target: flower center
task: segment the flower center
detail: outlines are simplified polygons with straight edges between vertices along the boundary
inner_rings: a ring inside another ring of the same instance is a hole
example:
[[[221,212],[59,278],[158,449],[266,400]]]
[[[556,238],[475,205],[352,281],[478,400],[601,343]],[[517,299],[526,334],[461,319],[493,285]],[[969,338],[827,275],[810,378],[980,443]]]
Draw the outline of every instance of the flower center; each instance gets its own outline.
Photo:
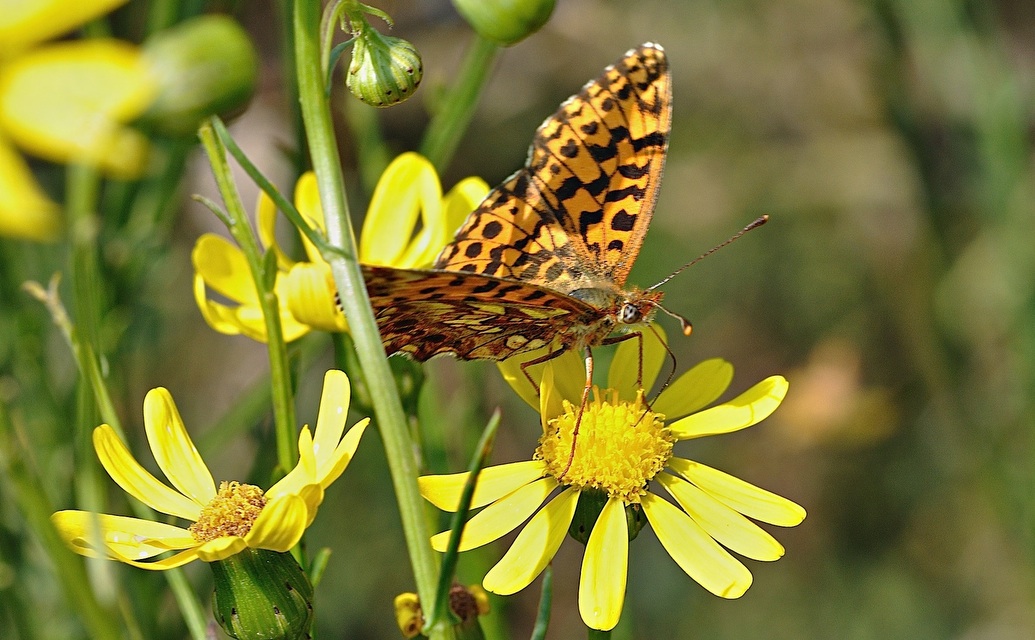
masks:
[[[627,503],[637,503],[646,492],[649,481],[664,468],[671,455],[675,439],[664,425],[664,416],[653,412],[643,401],[643,390],[639,391],[634,402],[621,401],[616,390],[603,390],[593,386],[593,398],[583,411],[572,457],[572,439],[580,407],[564,400],[564,414],[550,420],[536,452],[536,458],[546,462],[548,472],[565,485],[602,490],[610,497],[618,497]]]
[[[234,481],[230,482],[222,481],[216,496],[203,508],[199,517],[188,529],[195,540],[202,543],[225,536],[245,536],[250,530],[266,503],[263,491],[259,487]]]

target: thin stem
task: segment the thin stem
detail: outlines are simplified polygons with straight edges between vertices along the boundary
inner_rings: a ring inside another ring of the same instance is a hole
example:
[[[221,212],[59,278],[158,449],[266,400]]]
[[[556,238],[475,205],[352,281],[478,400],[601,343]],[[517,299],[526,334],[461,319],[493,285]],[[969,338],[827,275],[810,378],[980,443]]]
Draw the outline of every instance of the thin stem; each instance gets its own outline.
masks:
[[[425,133],[420,149],[421,154],[428,158],[440,174],[447,168],[469,124],[488,76],[499,50],[497,45],[479,36],[475,35],[456,82],[446,95],[439,101],[439,107]]]
[[[316,0],[298,0],[295,5],[294,24],[300,100],[313,165],[325,214],[328,240],[339,251],[325,257],[330,265],[356,347],[357,354],[370,392],[396,494],[417,589],[423,602],[433,602],[437,571],[437,563],[429,543],[430,531],[417,485],[418,466],[414,457],[402,407],[388,364],[363,280],[345,196],[345,189],[329,106],[324,96],[324,78],[320,65],[319,24],[320,2]],[[433,634],[434,639],[452,636],[451,628]]]
[[[266,327],[278,460],[278,466],[283,473],[287,473],[294,465],[298,458],[296,439],[296,420],[288,356],[280,319],[280,305],[274,290],[276,267],[272,260],[265,260],[256,239],[237,191],[225,153],[226,149],[210,125],[205,125],[199,131],[199,136],[209,158],[214,175],[225,205],[229,223],[228,228],[244,254],[255,284]]]

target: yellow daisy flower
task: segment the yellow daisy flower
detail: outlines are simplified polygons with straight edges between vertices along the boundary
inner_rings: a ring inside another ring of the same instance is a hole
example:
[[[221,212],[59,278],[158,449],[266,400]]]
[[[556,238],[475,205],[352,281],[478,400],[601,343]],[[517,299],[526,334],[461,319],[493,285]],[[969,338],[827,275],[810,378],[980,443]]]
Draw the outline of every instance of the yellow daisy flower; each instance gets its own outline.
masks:
[[[0,234],[39,240],[51,239],[59,229],[58,208],[41,189],[13,145],[54,162],[87,162],[115,176],[130,177],[142,170],[147,150],[146,138],[123,125],[143,113],[157,93],[156,82],[138,47],[129,43],[110,39],[95,39],[38,46],[43,41],[62,34],[123,4],[125,0],[43,0],[36,2],[6,3],[0,15]]]
[[[584,622],[591,628],[610,631],[620,619],[626,588],[628,543],[647,519],[666,551],[691,578],[713,593],[724,598],[739,598],[752,583],[751,572],[726,549],[756,560],[776,560],[785,553],[780,543],[747,518],[782,526],[795,526],[803,520],[806,511],[795,503],[695,461],[675,456],[672,447],[679,441],[740,430],[762,421],[780,405],[788,386],[783,376],[771,376],[730,401],[705,409],[725,391],[732,378],[732,365],[720,359],[707,360],[688,370],[648,405],[636,380],[640,364],[637,340],[628,340],[617,350],[605,389],[595,388],[582,416],[574,449],[571,438],[578,417],[585,376],[580,356],[570,353],[542,366],[538,400],[515,362],[502,365],[507,380],[528,400],[534,400],[542,416],[543,436],[532,460],[484,468],[474,494],[471,508],[486,507],[467,522],[460,544],[461,552],[492,542],[528,521],[502,559],[486,574],[482,585],[491,592],[506,596],[527,587],[549,563],[568,532],[586,544],[580,580],[579,607]],[[422,477],[419,484],[424,497],[444,511],[456,511],[467,473]],[[644,333],[643,386],[650,389],[665,358],[660,340]],[[432,537],[436,550],[446,550],[449,531]],[[653,485],[662,487],[675,504],[651,490]]]
[[[487,193],[489,187],[482,179],[473,177],[461,181],[443,198],[439,180],[432,165],[419,154],[408,152],[397,157],[384,172],[376,187],[363,225],[359,250],[361,263],[411,268],[428,266],[451,239],[453,233]],[[336,292],[330,268],[313,245],[303,238],[307,261],[295,262],[282,251],[275,237],[277,211],[273,202],[263,192],[260,196],[257,212],[259,235],[263,246],[275,250],[279,271],[275,286],[281,306],[281,317],[287,341],[297,339],[312,329],[338,332],[347,330],[347,323],[335,299]],[[241,334],[265,342],[265,329],[255,290],[244,256],[236,246],[216,234],[204,234],[197,242],[192,257],[195,269],[195,299],[208,324],[224,334]],[[318,229],[324,229],[324,217],[314,173],[308,172],[299,179],[295,188],[295,206],[306,220]],[[209,288],[235,304],[227,305],[208,298]]]
[[[315,516],[324,495],[324,489],[340,476],[353,456],[369,419],[363,419],[343,435],[350,397],[350,383],[343,371],[329,370],[325,378],[315,434],[304,426],[299,436],[300,459],[295,468],[268,490],[236,482],[222,482],[218,488],[191,440],[170,394],[164,387],[151,390],[144,399],[144,421],[147,438],[158,465],[173,486],[161,482],[138,463],[110,426],[102,425],[93,432],[94,447],[107,473],[128,493],[156,511],[193,522],[187,528],[129,517],[70,510],[54,513],[51,520],[61,535],[76,553],[91,557],[105,557],[145,569],[162,570],[177,567],[199,558],[207,563],[222,560],[249,548],[285,552],[295,546]],[[97,523],[103,548],[96,548],[92,530]],[[161,559],[154,558],[170,550],[177,553]]]

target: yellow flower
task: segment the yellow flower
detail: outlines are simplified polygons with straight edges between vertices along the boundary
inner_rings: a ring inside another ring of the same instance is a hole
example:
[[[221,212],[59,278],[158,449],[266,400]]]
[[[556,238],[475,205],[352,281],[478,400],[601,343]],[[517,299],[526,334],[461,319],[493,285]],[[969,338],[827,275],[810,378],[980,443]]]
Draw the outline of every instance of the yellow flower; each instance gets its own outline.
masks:
[[[458,183],[444,198],[433,166],[419,154],[408,152],[397,157],[384,172],[375,189],[363,226],[359,250],[361,263],[409,268],[427,267],[451,239],[452,234],[487,193],[489,187],[479,178],[468,178]],[[277,257],[278,273],[275,285],[285,337],[290,342],[311,330],[346,331],[347,323],[335,298],[336,292],[330,268],[313,245],[302,237],[307,261],[295,262],[282,251],[275,238],[276,206],[265,194],[261,194],[257,209],[259,236],[264,247],[272,248]],[[205,233],[197,242],[192,257],[195,269],[195,295],[198,306],[210,326],[226,335],[243,334],[256,340],[265,341],[266,334],[255,287],[243,255],[237,247],[219,236]],[[295,185],[295,206],[309,223],[322,231],[324,227],[324,217],[314,173],[308,172]],[[208,288],[236,304],[231,306],[209,299]]]
[[[197,558],[207,562],[220,561],[248,548],[285,552],[293,547],[313,520],[324,495],[324,489],[340,476],[353,456],[369,419],[363,419],[343,435],[350,397],[350,382],[343,372],[331,370],[326,373],[315,434],[304,426],[299,437],[300,460],[294,469],[265,492],[251,485],[223,481],[217,489],[210,472],[192,443],[169,392],[163,388],[152,389],[144,399],[144,421],[147,438],[158,466],[174,487],[161,482],[138,463],[110,426],[104,424],[94,430],[93,441],[100,461],[110,476],[129,494],[155,510],[193,523],[187,528],[134,518],[72,510],[56,512],[51,518],[56,528],[73,550],[85,556],[110,558],[145,569],[162,570],[180,566]],[[97,548],[92,534],[96,522],[104,548]],[[177,553],[162,559],[153,558],[171,550]]]
[[[593,388],[592,399],[582,414],[575,446],[571,436],[578,418],[585,374],[578,354],[567,354],[542,367],[539,398],[535,400],[517,362],[503,364],[505,376],[526,399],[534,400],[541,413],[544,433],[533,460],[483,469],[471,507],[486,507],[467,522],[460,544],[461,552],[494,541],[530,519],[502,559],[484,576],[485,590],[507,596],[528,586],[550,562],[567,532],[586,543],[580,581],[579,608],[587,626],[606,631],[617,625],[624,603],[629,541],[638,531],[644,515],[667,552],[689,576],[713,593],[726,598],[740,597],[751,584],[751,572],[726,550],[757,560],[776,560],[784,554],[783,546],[748,518],[782,526],[796,526],[806,515],[799,505],[705,465],[673,455],[673,445],[679,441],[740,430],[763,420],[777,408],[787,391],[787,381],[781,376],[770,377],[728,402],[703,410],[724,392],[732,378],[732,365],[719,359],[705,360],[681,376],[648,405],[636,380],[640,357],[635,340],[626,341],[616,352],[606,389]],[[421,477],[421,494],[440,509],[455,512],[467,474]],[[643,381],[649,390],[664,360],[664,346],[648,332],[644,334]],[[441,552],[447,546],[449,531],[433,536],[432,545]],[[675,504],[650,490],[653,481],[675,499]]]
[[[58,208],[39,187],[24,160],[14,151],[14,144],[35,155],[56,162],[85,162],[119,177],[134,177],[143,167],[147,149],[146,137],[122,125],[143,113],[157,92],[155,81],[137,46],[108,38],[37,46],[40,42],[59,35],[118,6],[126,0],[42,0],[38,2],[5,3],[0,15],[0,234],[39,240],[51,239],[59,229]]]

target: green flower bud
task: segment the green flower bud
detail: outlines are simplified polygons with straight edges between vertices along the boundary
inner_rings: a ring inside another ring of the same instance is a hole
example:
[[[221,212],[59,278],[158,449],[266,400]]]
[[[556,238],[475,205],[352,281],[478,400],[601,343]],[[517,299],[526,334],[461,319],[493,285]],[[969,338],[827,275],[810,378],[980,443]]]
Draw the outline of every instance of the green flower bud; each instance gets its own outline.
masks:
[[[365,24],[354,42],[351,62],[346,78],[346,83],[351,93],[368,105],[379,107],[388,107],[403,101],[410,97],[419,85],[423,74],[421,57],[415,47],[407,41],[396,37],[384,36]]]
[[[579,499],[573,519],[569,527],[569,535],[583,544],[587,543],[593,528],[608,499],[604,491],[585,489],[580,492]],[[639,504],[630,504],[625,506],[625,512],[628,531],[628,539],[633,541],[647,521]]]
[[[456,9],[479,35],[502,46],[509,46],[515,44],[540,29],[548,20],[555,6],[555,0],[452,0]]]
[[[290,554],[256,549],[246,549],[226,559],[210,563],[214,574],[213,612],[218,622],[227,634],[239,640],[297,640],[307,638],[313,618],[312,602],[313,590],[310,581]]]
[[[246,33],[236,22],[226,16],[208,15],[189,20],[152,36],[143,45],[145,56],[159,83],[159,95],[143,117],[143,121],[170,135],[192,135],[204,119],[213,114],[230,115],[243,109],[253,94],[257,82],[258,65],[256,53]]]

